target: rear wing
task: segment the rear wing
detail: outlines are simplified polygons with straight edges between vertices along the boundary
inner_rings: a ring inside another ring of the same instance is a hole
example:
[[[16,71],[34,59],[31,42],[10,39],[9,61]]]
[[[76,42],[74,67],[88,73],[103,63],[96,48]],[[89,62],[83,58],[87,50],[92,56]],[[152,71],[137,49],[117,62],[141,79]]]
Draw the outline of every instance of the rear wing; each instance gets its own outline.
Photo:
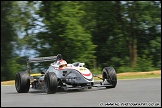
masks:
[[[27,61],[29,63],[38,62],[51,61],[55,61],[57,57],[58,56],[51,56],[49,57],[44,57],[32,58],[28,58]]]
[[[29,58],[27,59],[27,63],[40,62],[50,61],[54,61],[62,59],[62,55],[60,54],[59,54],[56,56],[43,57],[31,58]]]

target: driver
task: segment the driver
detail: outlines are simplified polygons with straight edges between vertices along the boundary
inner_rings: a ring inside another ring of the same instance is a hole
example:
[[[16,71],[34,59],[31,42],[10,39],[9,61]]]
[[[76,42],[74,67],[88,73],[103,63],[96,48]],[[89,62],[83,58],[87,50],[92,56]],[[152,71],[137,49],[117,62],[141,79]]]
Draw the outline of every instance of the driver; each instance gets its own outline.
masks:
[[[64,60],[59,60],[59,64],[58,62],[59,68],[57,69],[62,69],[66,67],[67,67],[67,62]]]

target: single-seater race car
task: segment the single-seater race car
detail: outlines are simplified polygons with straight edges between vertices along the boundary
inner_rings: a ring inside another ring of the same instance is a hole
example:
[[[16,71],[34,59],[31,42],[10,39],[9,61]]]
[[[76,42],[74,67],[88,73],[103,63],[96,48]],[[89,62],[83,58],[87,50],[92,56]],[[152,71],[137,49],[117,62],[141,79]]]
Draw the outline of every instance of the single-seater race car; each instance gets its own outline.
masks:
[[[55,93],[60,89],[66,90],[73,89],[83,89],[87,88],[90,89],[93,87],[98,87],[115,88],[117,84],[117,78],[115,69],[112,67],[107,67],[103,68],[102,75],[102,77],[99,77],[97,75],[93,75],[88,68],[84,67],[84,63],[78,62],[73,63],[71,64],[67,64],[66,67],[65,67],[61,69],[59,67],[58,61],[63,60],[61,53],[56,56],[45,57],[29,58],[27,60],[27,70],[23,72],[20,72],[16,73],[15,82],[15,87],[17,92],[20,93],[28,93],[30,88],[35,89],[43,89],[47,94],[51,94]],[[46,62],[47,61],[53,61],[50,65],[47,70],[43,72],[43,71],[39,74],[31,74],[30,71],[30,63]],[[97,77],[101,79],[103,80],[99,83],[95,83],[94,78],[94,77]],[[37,77],[34,76],[36,75]]]

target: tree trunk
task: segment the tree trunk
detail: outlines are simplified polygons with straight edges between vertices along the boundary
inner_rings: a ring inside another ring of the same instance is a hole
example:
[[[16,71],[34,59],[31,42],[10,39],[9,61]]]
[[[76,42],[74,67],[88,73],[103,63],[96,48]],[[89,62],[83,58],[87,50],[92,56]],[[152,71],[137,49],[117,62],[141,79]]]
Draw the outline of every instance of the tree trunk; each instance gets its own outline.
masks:
[[[129,47],[130,59],[130,65],[131,67],[135,67],[136,66],[137,56],[137,46],[135,41],[129,43]]]
[[[128,49],[129,47],[130,59],[130,65],[131,67],[135,67],[136,66],[137,56],[137,40],[136,36],[137,38],[136,34],[135,23],[136,23],[135,10],[135,2],[133,2],[132,5],[132,7],[130,7],[131,9],[129,16],[130,16],[130,32],[129,36],[130,34]]]

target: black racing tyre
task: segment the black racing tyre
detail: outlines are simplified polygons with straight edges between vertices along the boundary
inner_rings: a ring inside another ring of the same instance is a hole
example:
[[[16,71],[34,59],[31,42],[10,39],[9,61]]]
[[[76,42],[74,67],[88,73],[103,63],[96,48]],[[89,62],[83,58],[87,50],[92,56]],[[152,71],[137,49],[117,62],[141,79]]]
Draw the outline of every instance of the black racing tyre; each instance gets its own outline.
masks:
[[[48,94],[52,94],[56,93],[58,86],[57,78],[54,72],[50,72],[46,73],[46,74],[44,78],[45,84],[45,92]]]
[[[27,93],[29,91],[30,85],[29,73],[25,72],[18,72],[17,74],[16,72],[15,83],[15,87],[18,93]]]
[[[105,67],[102,72],[102,77],[104,82],[106,79],[108,83],[109,82],[112,86],[108,86],[105,88],[115,88],[117,83],[117,78],[115,69],[112,67]]]

